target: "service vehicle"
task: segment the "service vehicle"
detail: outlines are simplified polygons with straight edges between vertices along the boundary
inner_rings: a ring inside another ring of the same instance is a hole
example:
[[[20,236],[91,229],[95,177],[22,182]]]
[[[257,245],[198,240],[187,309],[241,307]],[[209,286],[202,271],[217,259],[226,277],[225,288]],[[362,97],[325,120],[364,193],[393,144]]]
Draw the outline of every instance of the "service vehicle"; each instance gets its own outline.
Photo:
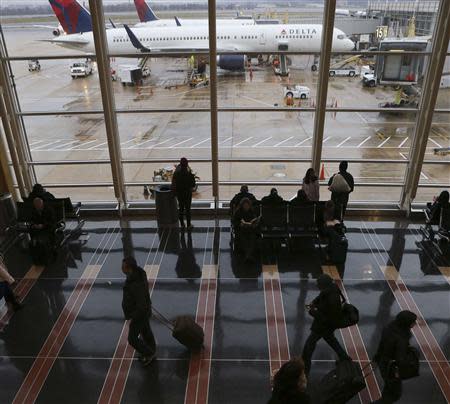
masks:
[[[142,77],[145,78],[150,76],[151,72],[150,68],[147,66],[145,66],[141,68],[142,72]]]
[[[29,72],[35,71],[39,71],[41,70],[41,66],[39,60],[35,59],[32,59],[28,61],[28,68]]]
[[[70,70],[72,78],[82,77],[86,77],[92,74],[93,72],[93,68],[92,61],[88,59],[86,61],[73,63],[70,67]]]
[[[362,74],[362,78],[363,86],[368,87],[375,87],[377,83],[376,82],[376,78],[374,73],[372,72],[365,72],[363,73]]]
[[[329,75],[330,77],[341,76],[355,77],[357,75],[357,71],[355,68],[351,67],[347,68],[329,69]]]
[[[310,90],[308,87],[299,85],[295,85],[293,86],[288,86],[284,87],[284,97],[290,97],[298,99],[305,99],[310,98]]]
[[[143,76],[142,75],[142,70],[139,66],[135,65],[120,65],[118,68],[117,78],[121,82],[123,86],[130,86],[139,85],[142,81]]]

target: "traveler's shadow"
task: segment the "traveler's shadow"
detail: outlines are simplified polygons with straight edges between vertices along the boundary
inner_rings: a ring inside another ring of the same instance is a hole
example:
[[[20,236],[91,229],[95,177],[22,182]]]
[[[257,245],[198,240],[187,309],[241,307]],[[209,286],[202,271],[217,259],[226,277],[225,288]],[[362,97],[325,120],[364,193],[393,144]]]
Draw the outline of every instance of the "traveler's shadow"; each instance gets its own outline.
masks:
[[[141,378],[137,393],[140,403],[153,403],[157,404],[162,403],[167,401],[164,398],[164,394],[159,378],[161,362],[155,360],[152,364],[145,369]]]
[[[196,259],[193,248],[192,236],[191,232],[187,232],[187,236],[185,232],[180,232],[180,248],[178,252],[178,257],[175,269],[178,278],[182,278],[191,281],[201,278],[202,272],[200,266],[196,261]]]
[[[261,263],[258,259],[252,262],[245,262],[242,256],[241,256],[233,250],[231,253],[231,261],[232,271],[234,275],[237,279],[246,278],[258,278],[262,272]]]

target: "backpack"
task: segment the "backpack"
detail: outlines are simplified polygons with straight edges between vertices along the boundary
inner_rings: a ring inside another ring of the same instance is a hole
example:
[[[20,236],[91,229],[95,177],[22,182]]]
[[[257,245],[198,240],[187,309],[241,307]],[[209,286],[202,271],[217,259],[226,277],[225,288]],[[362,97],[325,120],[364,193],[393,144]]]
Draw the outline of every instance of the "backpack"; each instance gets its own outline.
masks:
[[[351,188],[343,176],[339,173],[338,173],[333,176],[332,182],[330,186],[330,190],[335,193],[349,193],[351,190]]]

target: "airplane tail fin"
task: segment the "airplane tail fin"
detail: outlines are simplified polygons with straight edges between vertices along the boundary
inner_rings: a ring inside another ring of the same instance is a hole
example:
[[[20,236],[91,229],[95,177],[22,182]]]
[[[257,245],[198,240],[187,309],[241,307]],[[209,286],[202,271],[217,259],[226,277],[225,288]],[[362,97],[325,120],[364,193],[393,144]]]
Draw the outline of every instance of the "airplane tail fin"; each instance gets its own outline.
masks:
[[[88,32],[92,31],[92,22],[90,13],[75,0],[48,0],[54,12],[65,32],[69,34]]]
[[[141,22],[149,22],[159,20],[159,19],[153,11],[148,5],[145,0],[134,0],[135,5],[139,18]]]

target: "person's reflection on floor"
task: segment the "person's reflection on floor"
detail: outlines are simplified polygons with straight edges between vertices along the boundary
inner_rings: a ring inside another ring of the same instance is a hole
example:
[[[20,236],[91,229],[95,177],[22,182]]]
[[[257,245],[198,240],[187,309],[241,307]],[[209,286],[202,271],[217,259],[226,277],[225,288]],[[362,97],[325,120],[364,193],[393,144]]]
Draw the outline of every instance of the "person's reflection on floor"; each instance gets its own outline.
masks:
[[[165,399],[164,389],[162,387],[159,376],[160,372],[160,366],[164,366],[159,361],[154,361],[151,366],[145,369],[145,373],[140,377],[140,382],[139,387],[137,391],[137,395],[139,400],[136,402],[147,403],[153,403],[157,404],[166,402],[170,396],[170,392]],[[167,365],[168,361],[164,364]]]
[[[196,259],[193,248],[192,236],[192,232],[180,232],[180,248],[178,252],[178,257],[175,270],[179,278],[184,278],[190,281],[200,278],[202,274],[200,266],[197,264]]]
[[[408,223],[401,221],[395,223],[395,227],[393,231],[392,238],[392,243],[388,253],[390,260],[388,258],[387,266],[394,266],[399,272],[401,267],[403,257],[405,249],[405,237],[407,230]]]

